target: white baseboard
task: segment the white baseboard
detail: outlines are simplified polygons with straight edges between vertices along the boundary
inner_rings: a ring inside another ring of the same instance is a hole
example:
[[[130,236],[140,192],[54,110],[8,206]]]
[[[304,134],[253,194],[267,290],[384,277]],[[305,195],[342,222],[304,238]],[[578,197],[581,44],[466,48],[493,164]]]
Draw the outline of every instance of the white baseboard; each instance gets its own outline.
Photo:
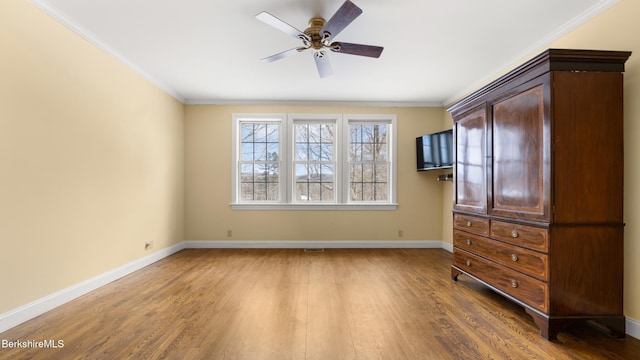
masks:
[[[0,315],[0,333],[29,320],[105,285],[153,263],[181,250],[184,248],[184,242],[180,243],[158,251],[127,264],[66,288]]]
[[[640,339],[640,321],[627,317],[626,320],[626,334],[637,339]]]
[[[185,248],[281,248],[302,249],[305,248],[443,248],[444,241],[400,241],[390,240],[388,241],[185,241]]]
[[[298,249],[305,248],[440,248],[452,252],[452,244],[442,241],[400,241],[390,240],[388,241],[185,241],[161,250],[112,270],[64,289],[0,315],[0,333],[38,316],[89,292],[94,290],[175,253],[183,249],[192,248],[294,248]],[[626,334],[640,340],[640,321],[626,317]]]

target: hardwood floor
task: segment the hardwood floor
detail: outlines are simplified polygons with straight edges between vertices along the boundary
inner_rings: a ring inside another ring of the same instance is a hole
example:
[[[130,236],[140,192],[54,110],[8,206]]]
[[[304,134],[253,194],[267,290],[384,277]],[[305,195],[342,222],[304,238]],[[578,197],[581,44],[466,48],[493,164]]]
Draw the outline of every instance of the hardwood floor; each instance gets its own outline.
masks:
[[[329,249],[324,253],[271,249],[250,250],[191,249],[182,251],[1,334],[0,340],[17,341],[63,340],[65,347],[52,349],[0,349],[0,359],[389,359],[640,359],[640,340],[632,338],[616,339],[588,323],[573,327],[559,334],[557,341],[549,342],[539,336],[539,330],[523,309],[465,276],[454,282],[450,278],[451,253],[437,249]]]

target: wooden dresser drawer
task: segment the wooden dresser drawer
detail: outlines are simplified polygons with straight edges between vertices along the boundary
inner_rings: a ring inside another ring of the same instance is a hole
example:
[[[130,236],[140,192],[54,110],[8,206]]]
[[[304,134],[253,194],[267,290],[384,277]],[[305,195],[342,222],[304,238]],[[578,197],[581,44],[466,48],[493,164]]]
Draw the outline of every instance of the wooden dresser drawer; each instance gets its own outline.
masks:
[[[548,279],[548,259],[547,255],[520,247],[507,244],[454,229],[453,245],[455,246],[486,258],[546,282]]]
[[[512,223],[497,221],[491,221],[491,228],[490,232],[492,238],[496,239],[535,250],[544,252],[548,252],[548,231],[547,229]]]
[[[463,230],[480,235],[489,236],[489,220],[487,219],[466,215],[454,214],[454,220],[453,224],[454,228]]]
[[[546,313],[548,309],[547,285],[543,282],[485,259],[467,252],[458,248],[454,248],[453,261],[453,265],[487,283],[501,290],[528,305]]]

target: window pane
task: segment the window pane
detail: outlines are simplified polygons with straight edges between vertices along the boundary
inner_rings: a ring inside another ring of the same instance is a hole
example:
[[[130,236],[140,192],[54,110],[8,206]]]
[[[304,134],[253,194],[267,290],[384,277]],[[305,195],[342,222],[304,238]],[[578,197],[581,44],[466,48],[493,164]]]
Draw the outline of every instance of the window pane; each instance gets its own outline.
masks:
[[[279,198],[279,184],[277,183],[267,183],[267,199],[265,200],[273,201],[277,201]]]
[[[254,147],[253,160],[260,161],[266,161],[267,159],[267,144],[265,143],[254,143],[253,146]]]
[[[308,148],[308,144],[304,143],[296,143],[295,148],[295,160],[298,161],[304,161],[308,160],[308,153],[309,149]]]
[[[272,143],[279,143],[279,125],[277,124],[268,124],[266,129],[267,133],[267,142]]]
[[[319,160],[322,161],[333,161],[334,159],[334,148],[333,143],[323,143],[321,147],[320,157]]]
[[[361,183],[363,180],[363,176],[362,165],[360,164],[351,164],[350,169],[350,182]]]
[[[320,144],[315,143],[309,145],[309,161],[320,161],[321,156],[322,152],[322,149]]]
[[[323,124],[322,126],[321,133],[321,137],[320,141],[323,143],[333,143],[334,139],[334,136],[333,125],[329,124]]]
[[[254,182],[266,182],[266,178],[265,174],[266,170],[264,164],[254,164]]]
[[[350,193],[349,200],[354,201],[362,201],[362,183],[351,183],[350,186]]]
[[[296,183],[296,187],[295,196],[296,201],[309,201],[310,199],[308,193],[308,188],[307,183]]]
[[[246,142],[253,142],[253,124],[242,124],[241,127],[241,138],[243,143]]]
[[[388,192],[389,186],[388,188],[387,184],[383,184],[378,183],[376,186],[375,201],[387,201],[389,200],[388,196]]]
[[[362,200],[365,201],[370,201],[374,200],[374,195],[375,197],[374,190],[374,185],[370,183],[363,183],[362,188]]]
[[[326,201],[334,201],[334,184],[332,183],[322,183],[321,186],[321,190],[322,196],[321,200]]]
[[[321,168],[321,182],[334,182],[334,165],[332,164],[323,164]]]
[[[387,183],[389,178],[388,169],[388,165],[386,164],[376,164],[375,167],[375,182],[378,183]]]
[[[362,161],[362,144],[358,143],[351,143],[350,145],[350,149],[349,160],[352,161]]]
[[[248,161],[253,160],[253,143],[242,143],[241,148],[241,161]]]
[[[299,124],[295,126],[295,139],[296,143],[307,143],[309,138],[308,131],[308,125],[306,124]]]
[[[309,163],[307,164],[297,164],[295,168],[296,180],[295,199],[298,201],[334,201],[334,164],[321,164]]]
[[[253,164],[241,164],[240,167],[240,178],[241,182],[253,182],[253,172],[254,174],[253,168]]]
[[[363,182],[367,182],[369,183],[374,182],[374,164],[363,164],[362,167],[362,180]]]
[[[267,161],[279,161],[280,156],[279,155],[279,144],[277,143],[268,143],[267,146]]]
[[[241,200],[245,201],[249,201],[254,200],[253,189],[253,183],[249,182],[250,183],[246,183],[242,182],[241,185],[240,196]]]
[[[308,169],[307,165],[303,164],[298,164],[295,166],[295,170],[296,182],[308,181]]]
[[[266,193],[267,195],[266,187],[267,189],[266,183],[255,183],[254,186],[254,199],[252,200],[266,200],[267,198]]]
[[[267,139],[267,124],[254,124],[254,142],[266,143]]]
[[[308,197],[310,201],[320,201],[321,199],[320,183],[309,183],[308,186]]]

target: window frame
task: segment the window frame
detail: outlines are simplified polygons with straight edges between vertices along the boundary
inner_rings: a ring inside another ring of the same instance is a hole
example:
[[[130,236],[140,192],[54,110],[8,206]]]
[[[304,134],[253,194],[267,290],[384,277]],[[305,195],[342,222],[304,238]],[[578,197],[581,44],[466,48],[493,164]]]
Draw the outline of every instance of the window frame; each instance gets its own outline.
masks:
[[[275,113],[233,113],[232,118],[232,180],[232,187],[231,206],[233,210],[396,210],[397,204],[397,119],[395,114],[297,114]],[[335,128],[334,151],[335,155],[334,182],[334,202],[295,201],[295,178],[294,159],[295,137],[294,124],[304,122],[308,123],[329,122],[335,122]],[[277,122],[280,126],[280,141],[279,150],[281,154],[279,167],[281,171],[279,175],[279,201],[240,201],[239,165],[241,142],[239,138],[241,124],[252,122]],[[353,123],[369,124],[374,123],[384,123],[388,125],[387,133],[389,170],[388,200],[371,202],[349,200],[349,188],[350,184],[349,173],[349,125]]]

